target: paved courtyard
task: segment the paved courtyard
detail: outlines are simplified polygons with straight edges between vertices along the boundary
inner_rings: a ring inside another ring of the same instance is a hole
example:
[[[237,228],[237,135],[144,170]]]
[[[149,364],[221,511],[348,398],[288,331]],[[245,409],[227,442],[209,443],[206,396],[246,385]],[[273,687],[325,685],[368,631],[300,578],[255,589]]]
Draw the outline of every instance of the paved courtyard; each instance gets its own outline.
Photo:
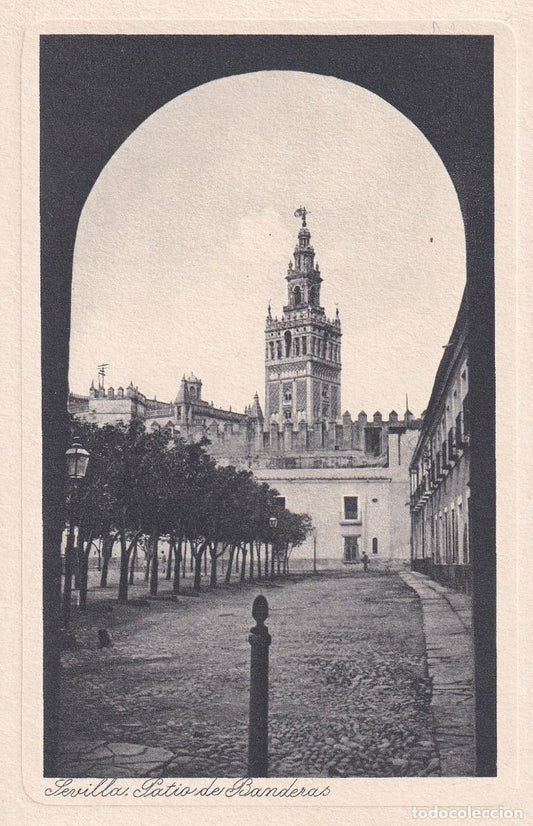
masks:
[[[441,774],[441,762],[435,734],[420,597],[394,571],[382,570],[294,576],[271,583],[225,587],[172,601],[158,598],[145,607],[137,605],[119,606],[96,588],[90,590],[88,609],[84,616],[74,612],[73,624],[78,646],[63,654],[62,732],[61,776],[121,776],[149,774],[171,777],[245,776],[246,770],[247,730],[250,646],[247,641],[253,599],[259,592],[266,595],[271,611],[267,622],[272,638],[270,653],[270,776],[424,776]],[[112,648],[97,649],[97,629],[106,628],[112,637]]]

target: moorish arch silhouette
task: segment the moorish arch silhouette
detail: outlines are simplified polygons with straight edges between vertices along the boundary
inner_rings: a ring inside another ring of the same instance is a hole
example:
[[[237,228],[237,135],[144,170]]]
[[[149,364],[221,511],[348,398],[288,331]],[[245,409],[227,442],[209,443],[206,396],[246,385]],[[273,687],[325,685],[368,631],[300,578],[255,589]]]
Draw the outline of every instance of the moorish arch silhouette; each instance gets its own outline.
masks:
[[[72,261],[78,221],[85,202],[102,169],[122,143],[150,115],[177,96],[214,79],[264,70],[289,70],[334,76],[365,88],[383,98],[417,126],[438,153],[456,189],[464,220],[466,245],[472,423],[471,466],[472,549],[474,584],[474,628],[476,663],[477,774],[495,775],[496,756],[495,585],[494,355],[493,58],[492,36],[365,36],[234,35],[230,36],[50,35],[41,37],[40,66],[41,137],[41,268],[42,352],[44,689],[45,719],[45,776],[52,776],[56,743],[59,679],[59,618],[61,518],[64,477],[64,454],[68,440],[67,400]]]

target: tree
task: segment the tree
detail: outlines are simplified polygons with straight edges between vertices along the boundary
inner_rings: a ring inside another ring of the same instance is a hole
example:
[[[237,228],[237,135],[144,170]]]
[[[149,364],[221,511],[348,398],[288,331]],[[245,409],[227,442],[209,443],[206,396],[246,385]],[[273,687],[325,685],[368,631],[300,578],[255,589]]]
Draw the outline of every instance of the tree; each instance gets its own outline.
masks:
[[[308,514],[302,514],[294,513],[284,508],[279,514],[277,526],[275,530],[276,535],[275,552],[278,565],[278,573],[282,564],[284,573],[288,573],[290,555],[295,547],[301,545],[312,530],[312,521]]]

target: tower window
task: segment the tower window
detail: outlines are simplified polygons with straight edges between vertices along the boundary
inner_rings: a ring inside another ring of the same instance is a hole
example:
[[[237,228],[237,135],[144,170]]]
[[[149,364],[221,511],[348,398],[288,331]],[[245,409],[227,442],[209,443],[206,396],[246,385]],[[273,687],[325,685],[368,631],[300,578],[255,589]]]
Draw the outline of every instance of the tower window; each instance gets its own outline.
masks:
[[[301,303],[302,298],[301,294],[301,290],[299,286],[294,287],[293,295],[294,305],[298,307]]]
[[[272,342],[269,343],[270,355],[270,357],[273,361],[274,357],[274,343]]]
[[[299,338],[295,338],[294,343],[294,345],[295,355],[298,356],[300,355],[300,342]]]
[[[284,336],[285,342],[285,357],[290,357],[291,353],[291,335],[290,331],[286,331]]]
[[[372,552],[373,554],[377,554],[378,552],[378,538],[376,537],[374,537],[372,541]]]
[[[305,336],[301,338],[302,350],[302,355],[306,355],[307,353],[307,337]]]
[[[278,341],[277,344],[277,358],[280,359],[282,358],[282,346],[281,341]]]
[[[309,296],[309,303],[313,305],[317,304],[316,303],[316,289],[313,285],[310,289]]]

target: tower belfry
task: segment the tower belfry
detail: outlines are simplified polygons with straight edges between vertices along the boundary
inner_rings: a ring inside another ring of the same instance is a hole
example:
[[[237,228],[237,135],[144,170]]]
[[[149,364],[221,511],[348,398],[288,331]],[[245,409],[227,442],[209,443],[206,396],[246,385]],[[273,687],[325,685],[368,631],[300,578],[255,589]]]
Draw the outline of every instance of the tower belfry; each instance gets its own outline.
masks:
[[[307,225],[307,210],[301,206],[294,214],[302,221],[292,259],[289,263],[286,277],[288,295],[281,319],[273,318],[270,309],[266,320],[265,403],[265,425],[267,429],[274,421],[280,425],[291,423],[295,428],[305,421],[309,427],[339,419],[341,407],[340,393],[341,385],[341,327],[338,309],[333,320],[328,319],[324,309],[320,304],[320,290],[322,279]]]

